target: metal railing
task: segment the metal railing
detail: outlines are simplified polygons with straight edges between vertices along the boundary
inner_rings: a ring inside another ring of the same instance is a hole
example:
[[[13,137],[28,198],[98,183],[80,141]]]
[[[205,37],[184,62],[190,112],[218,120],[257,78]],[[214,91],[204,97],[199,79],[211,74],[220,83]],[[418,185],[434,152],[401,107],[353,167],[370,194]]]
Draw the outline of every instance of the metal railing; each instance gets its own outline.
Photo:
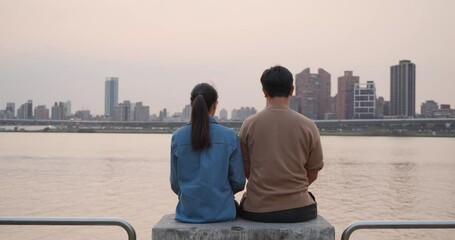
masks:
[[[136,240],[136,233],[133,227],[126,220],[119,218],[32,218],[10,217],[0,217],[0,225],[58,225],[94,226],[118,226],[123,228],[127,232],[128,236],[128,240]]]
[[[418,220],[413,221],[369,221],[355,222],[349,225],[342,233],[341,240],[349,240],[351,234],[355,231],[361,229],[435,229],[439,228],[440,229],[455,228],[455,220],[442,220],[434,221]]]

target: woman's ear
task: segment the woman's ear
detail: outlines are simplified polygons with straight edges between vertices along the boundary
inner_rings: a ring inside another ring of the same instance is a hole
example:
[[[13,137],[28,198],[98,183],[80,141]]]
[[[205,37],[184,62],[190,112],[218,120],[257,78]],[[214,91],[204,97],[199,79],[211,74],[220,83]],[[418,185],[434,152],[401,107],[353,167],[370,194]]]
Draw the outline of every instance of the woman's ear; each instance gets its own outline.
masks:
[[[213,103],[209,110],[209,115],[213,115],[211,116],[215,115],[217,109],[218,101],[217,101]]]

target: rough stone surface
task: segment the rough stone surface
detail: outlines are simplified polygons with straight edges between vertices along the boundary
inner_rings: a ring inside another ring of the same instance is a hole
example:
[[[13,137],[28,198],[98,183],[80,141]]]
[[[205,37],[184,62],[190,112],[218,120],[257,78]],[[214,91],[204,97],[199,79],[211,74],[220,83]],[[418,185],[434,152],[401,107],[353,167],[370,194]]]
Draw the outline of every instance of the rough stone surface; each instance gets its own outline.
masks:
[[[262,223],[249,221],[239,218],[234,221],[228,222],[197,224],[183,223],[175,221],[173,214],[165,215],[152,229],[152,240],[198,240],[207,239],[220,240],[224,239],[235,240],[314,240],[335,240],[335,228],[330,224],[321,216],[311,221],[300,223]]]

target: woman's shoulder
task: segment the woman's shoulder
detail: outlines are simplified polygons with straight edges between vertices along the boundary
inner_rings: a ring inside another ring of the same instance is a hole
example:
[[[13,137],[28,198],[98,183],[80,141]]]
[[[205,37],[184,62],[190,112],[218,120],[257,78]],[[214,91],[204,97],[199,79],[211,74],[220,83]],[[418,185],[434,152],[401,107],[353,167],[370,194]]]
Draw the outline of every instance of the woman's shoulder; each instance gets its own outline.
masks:
[[[178,141],[178,140],[187,138],[188,135],[191,134],[191,126],[192,125],[186,124],[184,125],[173,132],[172,136],[172,140],[174,141]]]
[[[213,124],[213,128],[212,129],[217,133],[226,136],[236,137],[237,135],[237,133],[232,129],[227,127],[220,124]]]

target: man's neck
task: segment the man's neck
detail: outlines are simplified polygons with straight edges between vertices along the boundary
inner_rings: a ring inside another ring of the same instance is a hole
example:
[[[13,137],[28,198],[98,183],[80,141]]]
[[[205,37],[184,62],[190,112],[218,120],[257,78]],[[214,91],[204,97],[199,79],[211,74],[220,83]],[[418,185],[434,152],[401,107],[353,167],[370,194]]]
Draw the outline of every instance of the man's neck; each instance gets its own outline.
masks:
[[[269,106],[284,106],[288,107],[289,105],[290,98],[288,97],[274,97],[272,98],[268,97],[267,100]]]

